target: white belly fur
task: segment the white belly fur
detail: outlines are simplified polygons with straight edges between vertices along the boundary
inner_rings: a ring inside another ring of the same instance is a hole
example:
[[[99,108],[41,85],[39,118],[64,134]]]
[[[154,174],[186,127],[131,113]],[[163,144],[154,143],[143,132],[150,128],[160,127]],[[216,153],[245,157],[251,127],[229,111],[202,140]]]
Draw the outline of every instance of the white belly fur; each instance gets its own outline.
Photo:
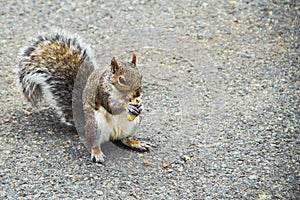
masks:
[[[98,111],[95,112],[95,117],[97,125],[97,130],[100,135],[100,142],[102,143],[110,140],[111,139],[121,139],[130,135],[134,132],[136,127],[139,123],[139,117],[136,117],[134,121],[129,121],[127,118],[128,113],[126,112],[122,113],[118,115],[112,115],[105,110],[105,109],[101,107]]]

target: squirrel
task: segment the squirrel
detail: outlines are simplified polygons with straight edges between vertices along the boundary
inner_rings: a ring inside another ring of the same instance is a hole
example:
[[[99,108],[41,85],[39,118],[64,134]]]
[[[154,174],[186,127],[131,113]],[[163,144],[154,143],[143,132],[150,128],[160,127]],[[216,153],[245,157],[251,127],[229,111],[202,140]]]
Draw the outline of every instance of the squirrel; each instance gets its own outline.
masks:
[[[140,115],[143,109],[141,87],[142,75],[136,64],[136,56],[133,52],[131,62],[118,62],[114,56],[109,66],[102,70],[94,61],[91,50],[81,42],[78,36],[72,36],[64,33],[57,32],[55,33],[39,35],[30,47],[26,48],[21,56],[19,64],[19,79],[23,93],[27,100],[35,107],[39,107],[40,103],[44,101],[54,108],[61,119],[61,121],[69,125],[76,125],[76,118],[82,118],[82,122],[76,127],[85,140],[87,149],[90,151],[92,161],[98,163],[104,163],[106,157],[101,149],[101,144],[107,141],[111,141],[117,145],[137,151],[144,152],[149,151],[152,145],[146,142],[134,140],[130,137],[135,131],[140,122]],[[77,87],[76,81],[81,72],[83,79]],[[74,98],[74,92],[77,89],[77,98]],[[77,112],[79,116],[81,111],[83,116],[77,117]],[[74,101],[78,101],[75,107]]]

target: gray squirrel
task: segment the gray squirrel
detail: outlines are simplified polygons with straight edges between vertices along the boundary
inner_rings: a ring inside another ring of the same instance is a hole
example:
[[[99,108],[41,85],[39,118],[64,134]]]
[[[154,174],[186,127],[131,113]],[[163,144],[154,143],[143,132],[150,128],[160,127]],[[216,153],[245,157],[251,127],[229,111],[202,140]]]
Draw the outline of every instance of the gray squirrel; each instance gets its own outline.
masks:
[[[61,119],[61,121],[69,125],[74,125],[75,115],[76,111],[81,109],[83,114],[82,132],[93,162],[102,163],[105,161],[105,156],[101,149],[101,144],[109,140],[118,145],[123,146],[138,151],[145,152],[150,150],[151,145],[145,142],[135,140],[130,137],[135,131],[140,121],[140,115],[143,109],[141,87],[142,75],[136,64],[136,55],[132,54],[131,62],[119,62],[113,57],[109,66],[102,70],[96,64],[89,48],[82,43],[77,36],[73,36],[63,33],[58,32],[56,33],[39,35],[32,45],[25,50],[21,56],[19,64],[19,79],[25,97],[33,106],[37,107],[43,100],[56,110]],[[79,90],[78,101],[82,103],[74,107],[74,95],[76,80],[80,73],[85,74]]]

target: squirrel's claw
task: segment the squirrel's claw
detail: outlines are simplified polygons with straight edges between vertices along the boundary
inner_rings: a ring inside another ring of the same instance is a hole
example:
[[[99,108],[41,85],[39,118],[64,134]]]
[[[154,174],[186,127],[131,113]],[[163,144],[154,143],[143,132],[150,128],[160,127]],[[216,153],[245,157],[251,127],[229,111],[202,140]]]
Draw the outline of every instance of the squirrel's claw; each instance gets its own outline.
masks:
[[[113,143],[118,146],[124,148],[129,149],[134,151],[143,152],[149,152],[151,149],[152,148],[156,146],[154,145],[144,141],[139,141],[129,138],[123,138],[125,139],[117,140],[112,140]]]
[[[139,141],[139,144],[135,145],[133,145],[133,149],[136,151],[145,152],[149,152],[152,147],[153,147],[155,146],[147,142],[143,141]]]

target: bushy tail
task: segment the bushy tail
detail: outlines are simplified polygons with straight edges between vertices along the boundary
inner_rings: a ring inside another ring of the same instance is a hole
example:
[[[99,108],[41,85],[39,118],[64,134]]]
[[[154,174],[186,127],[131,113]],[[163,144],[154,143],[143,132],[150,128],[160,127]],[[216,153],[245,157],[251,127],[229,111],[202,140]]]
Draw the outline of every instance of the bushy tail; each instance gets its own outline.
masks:
[[[88,56],[87,47],[83,47],[81,43],[78,41],[78,37],[66,35],[65,33],[56,33],[49,35],[43,35],[39,36],[32,46],[26,49],[22,55],[19,65],[19,78],[24,95],[32,105],[36,107],[40,105],[43,100],[52,107],[55,108],[62,121],[67,123],[72,121],[72,92],[77,73],[81,67],[88,68],[91,72],[94,68],[94,64],[90,57]]]
[[[26,69],[25,64],[26,63],[21,63],[21,68],[19,76],[19,78],[22,88],[23,93],[26,98],[33,106],[38,107],[42,101],[45,93],[48,91],[48,93],[52,93],[48,90],[50,89],[48,83],[47,85],[47,81],[49,78],[49,74],[48,69],[35,68]]]

